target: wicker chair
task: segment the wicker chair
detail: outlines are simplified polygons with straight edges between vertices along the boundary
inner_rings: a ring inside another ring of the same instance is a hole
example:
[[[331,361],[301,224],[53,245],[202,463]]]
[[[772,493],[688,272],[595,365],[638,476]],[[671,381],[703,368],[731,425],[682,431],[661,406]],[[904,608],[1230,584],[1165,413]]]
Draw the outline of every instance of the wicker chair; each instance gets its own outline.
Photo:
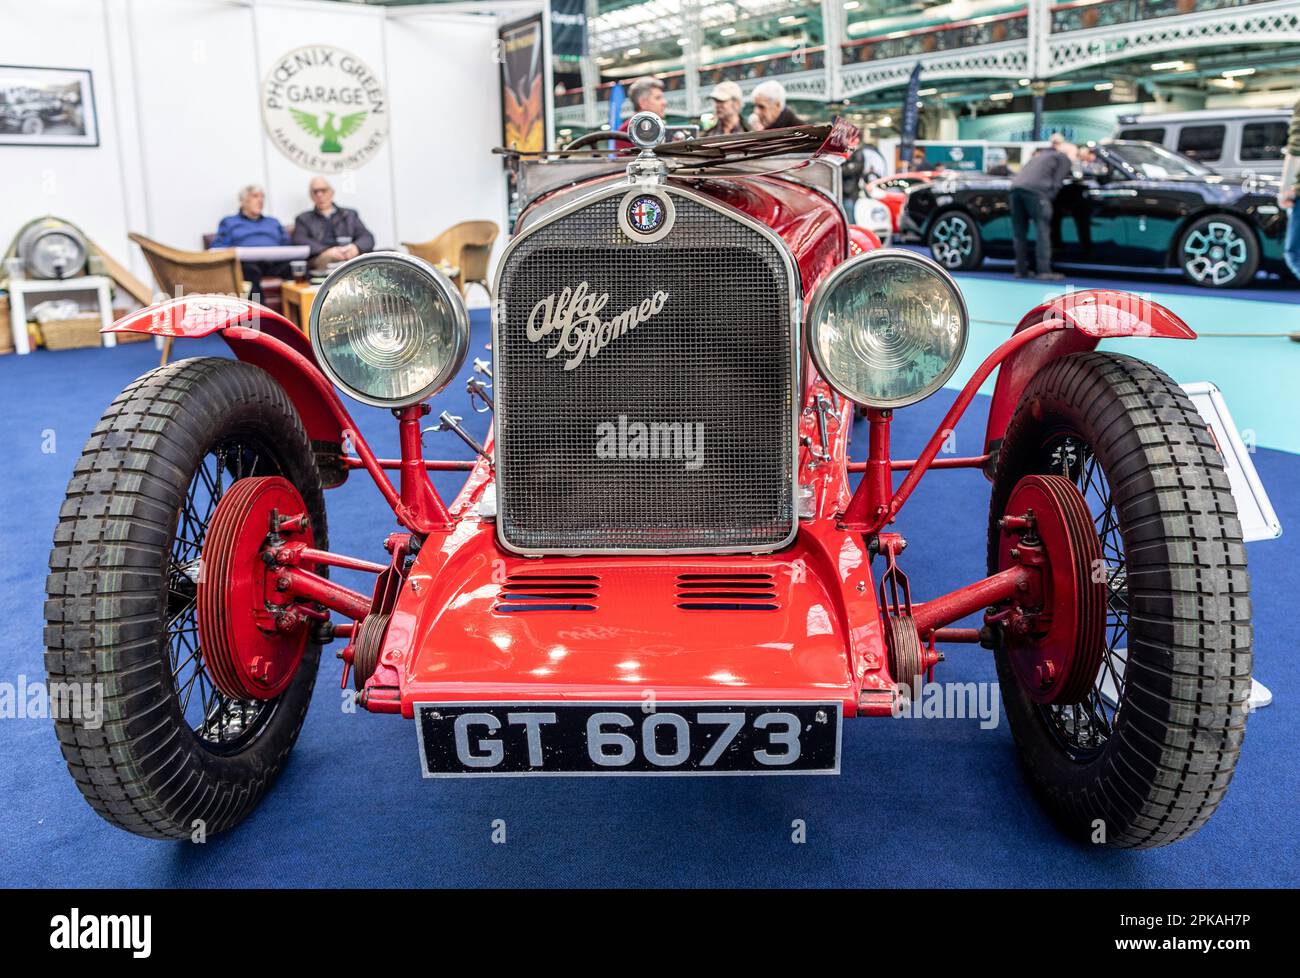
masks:
[[[413,255],[435,264],[442,259],[459,269],[459,274],[453,279],[463,298],[468,285],[476,283],[483,287],[491,301],[491,287],[488,280],[488,265],[493,245],[499,233],[499,226],[493,221],[469,221],[457,224],[430,241],[422,243],[403,242],[403,246]]]
[[[189,294],[214,293],[230,295],[246,295],[248,289],[234,248],[198,252],[184,251],[163,245],[143,235],[133,232],[128,235],[141,249],[151,269],[160,290],[170,296]],[[169,336],[164,339],[161,364],[166,364],[170,355],[173,338]]]

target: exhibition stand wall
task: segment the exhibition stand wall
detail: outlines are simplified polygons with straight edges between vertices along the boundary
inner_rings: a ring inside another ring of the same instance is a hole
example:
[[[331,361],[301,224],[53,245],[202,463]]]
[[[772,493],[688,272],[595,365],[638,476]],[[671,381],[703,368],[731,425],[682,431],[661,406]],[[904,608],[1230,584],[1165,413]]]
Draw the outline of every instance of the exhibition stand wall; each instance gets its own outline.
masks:
[[[77,222],[100,246],[129,262],[136,274],[151,282],[142,257],[126,238],[132,230],[179,248],[197,249],[222,216],[236,212],[238,188],[256,182],[267,190],[266,212],[286,223],[309,207],[308,180],[323,171],[335,185],[337,204],[358,210],[381,247],[426,240],[463,219],[506,222],[506,184],[502,166],[490,151],[502,141],[499,69],[494,52],[498,26],[495,17],[443,12],[431,7],[383,8],[306,0],[103,0],[99,3],[50,0],[37,4],[0,0],[0,66],[44,65],[90,70],[93,87],[98,146],[6,145],[0,158],[0,241],[8,241],[26,220],[49,213]],[[306,46],[345,64],[366,94],[367,123],[337,153],[314,155],[323,142],[275,112],[273,77],[293,52]]]

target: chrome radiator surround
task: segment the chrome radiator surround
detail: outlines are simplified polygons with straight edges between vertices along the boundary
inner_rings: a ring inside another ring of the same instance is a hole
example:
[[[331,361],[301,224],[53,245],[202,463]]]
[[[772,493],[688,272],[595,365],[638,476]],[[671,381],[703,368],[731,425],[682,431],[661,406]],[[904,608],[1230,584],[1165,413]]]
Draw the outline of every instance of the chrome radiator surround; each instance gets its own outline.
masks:
[[[800,345],[802,325],[802,293],[798,269],[784,241],[766,226],[701,194],[676,186],[659,184],[645,188],[668,198],[689,215],[692,207],[703,208],[761,237],[766,253],[760,256],[759,248],[748,249],[755,264],[764,263],[772,269],[771,286],[776,294],[768,298],[779,307],[784,318],[771,344],[781,349],[781,394],[789,411],[775,411],[780,428],[765,447],[770,460],[774,446],[779,446],[779,495],[775,478],[763,481],[760,488],[774,491],[770,502],[776,506],[777,516],[762,520],[751,539],[729,538],[729,534],[745,535],[745,528],[735,523],[713,527],[712,538],[698,545],[655,540],[649,545],[626,541],[627,537],[640,535],[665,537],[710,535],[710,527],[686,526],[690,518],[673,525],[674,511],[664,511],[661,522],[646,521],[644,534],[639,534],[640,525],[615,527],[602,535],[599,512],[581,499],[567,501],[570,506],[587,508],[592,522],[582,541],[563,534],[574,531],[572,525],[551,534],[537,527],[543,520],[535,516],[530,526],[519,527],[513,517],[530,490],[522,480],[517,487],[512,470],[514,431],[511,426],[512,411],[526,418],[530,407],[528,391],[512,396],[512,350],[502,342],[507,321],[516,332],[515,347],[520,348],[524,338],[516,336],[522,316],[525,320],[540,304],[535,296],[578,287],[585,276],[579,266],[567,270],[565,279],[540,281],[521,303],[533,309],[512,309],[510,279],[518,274],[513,258],[522,263],[532,258],[529,252],[518,258],[518,250],[549,227],[591,207],[606,209],[625,201],[643,185],[624,181],[605,185],[532,223],[509,244],[499,261],[495,277],[492,328],[496,407],[495,463],[498,488],[497,537],[504,549],[524,555],[573,554],[757,553],[779,550],[791,543],[798,529],[796,493],[797,483],[799,408],[802,387]],[[660,244],[688,249],[693,245],[689,236],[678,239],[674,231]],[[650,300],[656,295],[655,283],[649,275],[635,297]],[[546,360],[546,367],[568,377],[563,357]],[[625,298],[605,309],[605,317],[624,312]],[[743,413],[752,408],[737,396],[734,416],[743,419]],[[715,284],[723,296],[735,283],[720,280]],[[715,394],[715,399],[733,396],[728,386]],[[539,484],[536,464],[526,474]],[[603,489],[600,485],[589,487],[593,499]],[[593,482],[598,476],[594,454],[591,463]],[[642,331],[653,332],[652,318],[641,327]],[[670,501],[675,494],[673,485],[664,484]],[[638,481],[636,491],[644,496],[646,488]],[[573,250],[581,250],[584,242],[574,241]],[[636,249],[636,241],[627,241],[625,248]],[[574,372],[580,376],[584,363],[578,363]],[[626,342],[629,336],[623,335],[612,342]],[[599,360],[594,353],[588,365]],[[645,244],[646,249],[654,249],[656,244]],[[628,414],[635,416],[635,403]],[[754,454],[756,463],[764,456]],[[538,356],[544,354],[539,343]],[[527,463],[517,462],[522,470]]]

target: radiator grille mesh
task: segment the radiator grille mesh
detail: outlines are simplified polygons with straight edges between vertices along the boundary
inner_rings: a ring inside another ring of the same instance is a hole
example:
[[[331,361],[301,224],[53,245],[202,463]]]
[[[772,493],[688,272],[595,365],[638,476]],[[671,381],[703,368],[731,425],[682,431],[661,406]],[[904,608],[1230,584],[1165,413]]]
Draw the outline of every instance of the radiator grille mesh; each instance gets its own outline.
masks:
[[[788,274],[777,247],[759,232],[698,202],[675,195],[676,223],[666,238],[654,243],[630,243],[617,225],[621,194],[598,201],[537,230],[511,253],[501,273],[495,357],[499,516],[503,539],[525,550],[764,549],[786,540],[794,522],[792,403],[795,382]],[[664,291],[663,309],[567,371],[565,350],[547,359],[558,333],[530,343],[526,331],[531,311],[549,296],[585,282],[594,296],[609,295],[598,317],[606,322]]]

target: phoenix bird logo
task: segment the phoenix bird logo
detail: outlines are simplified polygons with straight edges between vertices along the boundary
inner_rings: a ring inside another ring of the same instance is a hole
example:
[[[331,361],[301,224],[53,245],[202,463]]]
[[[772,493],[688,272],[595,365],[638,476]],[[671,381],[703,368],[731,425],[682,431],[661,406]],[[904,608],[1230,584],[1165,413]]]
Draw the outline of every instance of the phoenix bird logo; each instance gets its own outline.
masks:
[[[344,150],[340,140],[353,134],[361,127],[368,115],[368,111],[362,111],[342,116],[336,125],[334,112],[327,110],[324,122],[320,122],[315,114],[291,107],[289,112],[300,127],[310,134],[322,138],[320,153],[340,153]]]

